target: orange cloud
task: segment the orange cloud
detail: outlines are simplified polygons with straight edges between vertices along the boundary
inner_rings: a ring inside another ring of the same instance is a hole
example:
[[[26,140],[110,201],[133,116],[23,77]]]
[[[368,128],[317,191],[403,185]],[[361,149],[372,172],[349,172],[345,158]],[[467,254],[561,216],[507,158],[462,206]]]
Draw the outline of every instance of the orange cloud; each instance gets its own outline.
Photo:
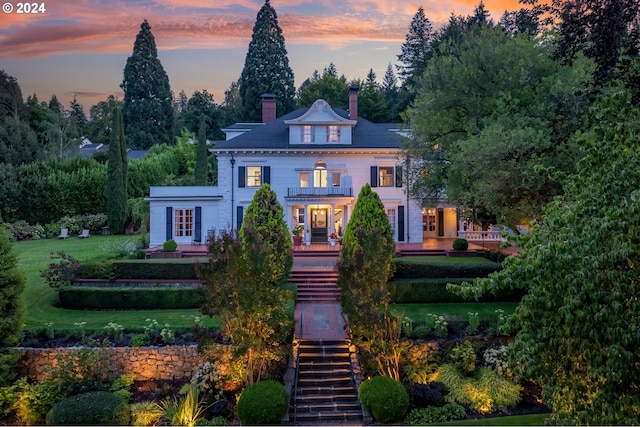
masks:
[[[203,48],[214,49],[246,46],[249,42],[257,11],[262,5],[262,0],[169,0],[129,1],[83,0],[71,2],[60,0],[48,0],[46,15],[32,15],[6,14],[0,22],[0,55],[4,57],[29,58],[68,53],[125,53],[131,50],[141,22],[146,18],[150,23],[160,51],[186,48]],[[388,0],[373,0],[345,2],[341,0],[321,0],[311,4],[306,0],[272,0],[271,4],[276,9],[287,43],[313,43],[339,47],[360,41],[403,42],[413,16],[420,6],[418,2],[392,2]],[[424,4],[425,12],[436,28],[445,23],[451,13],[469,14],[480,0],[458,0],[445,4],[432,0]],[[515,10],[518,6],[517,0],[486,0],[485,5],[495,19],[499,19],[505,9]]]

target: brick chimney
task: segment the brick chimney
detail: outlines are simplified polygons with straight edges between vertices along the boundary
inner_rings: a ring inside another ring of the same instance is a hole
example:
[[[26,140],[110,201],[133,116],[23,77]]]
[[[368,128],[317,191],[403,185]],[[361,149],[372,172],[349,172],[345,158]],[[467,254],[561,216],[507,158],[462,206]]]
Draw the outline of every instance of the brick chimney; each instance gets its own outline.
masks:
[[[268,123],[276,119],[276,94],[261,94],[262,104],[262,123]]]
[[[349,87],[349,119],[352,120],[357,121],[358,117],[358,94],[359,88],[356,84]]]

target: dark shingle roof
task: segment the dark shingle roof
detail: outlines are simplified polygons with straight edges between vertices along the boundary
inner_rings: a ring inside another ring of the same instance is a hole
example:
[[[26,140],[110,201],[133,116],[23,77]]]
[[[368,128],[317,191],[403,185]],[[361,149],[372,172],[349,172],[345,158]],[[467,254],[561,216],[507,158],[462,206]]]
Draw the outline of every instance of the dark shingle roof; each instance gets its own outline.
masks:
[[[400,124],[376,124],[359,117],[357,124],[353,129],[352,140],[352,145],[338,144],[289,144],[289,125],[285,124],[285,120],[291,120],[302,116],[309,108],[303,108],[290,113],[266,124],[257,125],[250,131],[229,140],[216,143],[214,151],[234,149],[317,149],[327,148],[336,149],[364,149],[369,148],[373,149],[396,148],[401,148],[401,136],[392,130],[400,128]],[[348,111],[335,108],[332,110],[342,117],[348,118]],[[226,129],[236,129],[250,126],[246,124],[237,124]]]

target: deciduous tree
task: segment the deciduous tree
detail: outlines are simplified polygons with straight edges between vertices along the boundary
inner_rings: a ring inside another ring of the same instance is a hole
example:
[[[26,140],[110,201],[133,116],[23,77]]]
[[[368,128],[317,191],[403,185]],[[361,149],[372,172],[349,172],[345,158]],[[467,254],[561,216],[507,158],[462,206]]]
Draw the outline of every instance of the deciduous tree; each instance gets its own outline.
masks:
[[[588,61],[577,62],[574,67],[562,66],[547,57],[544,45],[525,36],[513,36],[496,27],[479,25],[463,31],[457,41],[444,42],[429,61],[413,107],[407,113],[415,137],[405,145],[407,156],[412,159],[410,171],[410,194],[419,199],[439,199],[445,194],[448,199],[473,209],[477,215],[496,218],[499,223],[514,226],[540,217],[541,208],[562,190],[559,184],[534,170],[537,165],[552,166],[571,173],[579,155],[568,137],[586,121],[586,100],[578,93],[590,71]]]
[[[156,144],[174,144],[174,115],[173,100],[168,77],[158,57],[155,41],[149,23],[145,20],[141,25],[141,29],[136,38],[132,54],[127,60],[124,72],[124,79],[120,86],[124,92],[123,120],[125,133],[132,148],[147,149]]]
[[[206,128],[206,124],[203,119],[200,124],[196,149],[195,180],[195,185],[206,185],[208,180],[208,171],[207,164],[208,156]]]
[[[239,92],[242,99],[244,120],[255,122],[261,122],[261,95],[266,94],[275,94],[277,99],[277,111],[278,115],[286,114],[294,109],[295,103],[294,99],[295,93],[294,75],[288,60],[284,37],[278,23],[276,11],[270,4],[269,0],[266,1],[258,13],[239,83]]]
[[[640,267],[640,191],[637,184],[640,180],[640,157],[637,148],[640,143],[640,109],[632,104],[628,93],[616,93],[599,100],[593,110],[595,127],[577,136],[586,154],[578,163],[577,173],[563,177],[565,193],[548,206],[540,224],[517,240],[521,250],[517,256],[508,258],[502,271],[477,281],[474,285],[448,286],[454,292],[470,297],[505,288],[524,288],[528,291],[516,310],[513,320],[521,327],[515,338],[511,362],[522,378],[533,378],[542,388],[542,395],[552,411],[552,422],[566,425],[635,425],[640,423],[638,400],[640,377]]]

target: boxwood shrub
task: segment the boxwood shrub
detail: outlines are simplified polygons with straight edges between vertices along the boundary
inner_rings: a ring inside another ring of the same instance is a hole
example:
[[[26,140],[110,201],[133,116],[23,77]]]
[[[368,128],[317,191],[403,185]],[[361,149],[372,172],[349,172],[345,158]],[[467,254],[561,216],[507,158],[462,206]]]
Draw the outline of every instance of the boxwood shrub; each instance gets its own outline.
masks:
[[[409,394],[401,383],[387,376],[377,376],[370,379],[365,380],[360,386],[358,393],[362,403],[371,414],[376,422],[385,423],[401,420],[405,414],[409,406]]]
[[[463,298],[447,291],[446,287],[447,283],[460,284],[464,282],[472,282],[473,279],[469,278],[419,279],[396,279],[389,282],[388,287],[392,303],[445,303],[466,302]],[[524,289],[504,289],[495,294],[488,294],[478,300],[482,302],[493,302],[497,301],[506,302],[517,302],[521,300],[525,293]]]
[[[243,425],[262,425],[266,424],[270,425],[279,424],[287,409],[288,403],[288,395],[284,386],[276,381],[268,380],[264,380],[253,384],[242,391],[237,403],[237,413]]]
[[[59,298],[61,307],[75,309],[169,309],[196,308],[200,306],[198,293],[192,287],[141,287],[137,288],[115,287],[97,287],[69,286],[59,289]]]
[[[394,278],[427,278],[431,279],[442,278],[475,278],[488,276],[490,273],[501,270],[501,264],[496,262],[464,263],[422,263],[402,260],[401,258],[395,260],[396,268]]]
[[[129,404],[119,396],[109,392],[98,391],[76,395],[66,399],[56,404],[49,412],[46,417],[46,421],[47,425],[129,425],[131,414]]]

